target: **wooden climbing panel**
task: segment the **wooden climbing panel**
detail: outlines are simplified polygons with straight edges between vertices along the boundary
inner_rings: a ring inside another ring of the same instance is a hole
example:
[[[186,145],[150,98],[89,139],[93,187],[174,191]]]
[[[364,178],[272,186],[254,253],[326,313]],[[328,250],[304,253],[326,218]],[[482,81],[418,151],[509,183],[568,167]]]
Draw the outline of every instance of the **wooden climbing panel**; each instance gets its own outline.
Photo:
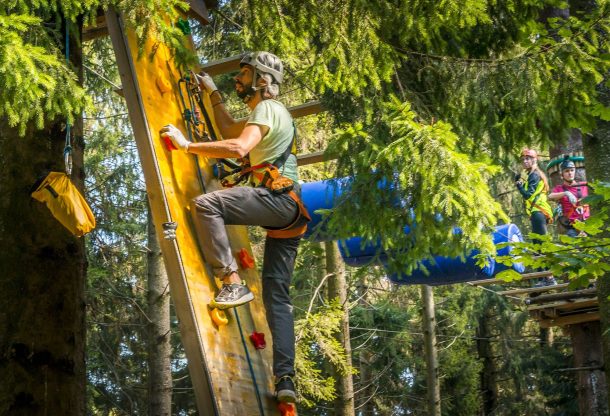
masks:
[[[272,396],[273,388],[271,339],[262,302],[261,282],[256,268],[249,263],[240,272],[255,295],[255,301],[226,313],[210,310],[209,305],[217,290],[217,284],[204,260],[196,239],[190,209],[191,200],[202,193],[220,189],[219,183],[213,178],[209,160],[179,151],[168,151],[159,133],[163,126],[170,123],[185,131],[178,85],[182,76],[165,45],[152,39],[145,45],[144,53],[138,54],[135,35],[124,27],[121,17],[115,11],[107,11],[106,25],[112,40],[122,81],[122,87],[143,169],[152,213],[169,277],[171,294],[180,323],[180,328],[200,415],[240,416],[279,415],[280,411]],[[246,227],[228,226],[232,248],[237,257],[241,251],[242,262],[252,256]],[[249,339],[253,332],[265,334],[266,347],[258,350]],[[175,240],[163,238],[164,225],[177,224]],[[207,95],[204,103],[209,115],[213,114]],[[190,37],[185,35],[185,41],[190,42]]]

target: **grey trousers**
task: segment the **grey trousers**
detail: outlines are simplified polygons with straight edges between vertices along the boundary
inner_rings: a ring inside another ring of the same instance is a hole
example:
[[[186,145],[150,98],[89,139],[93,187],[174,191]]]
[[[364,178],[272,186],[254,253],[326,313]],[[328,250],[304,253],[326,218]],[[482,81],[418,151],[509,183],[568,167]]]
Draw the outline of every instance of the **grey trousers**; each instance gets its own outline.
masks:
[[[215,275],[220,278],[238,270],[238,266],[231,249],[225,225],[253,225],[278,228],[290,225],[298,215],[298,207],[295,201],[286,194],[277,195],[262,187],[237,187],[221,190],[202,195],[194,199],[192,208],[195,218],[195,224],[199,242],[206,260],[213,268]],[[294,374],[295,338],[291,299],[289,294],[289,290],[300,237],[281,239],[266,237],[262,277],[263,298],[267,319],[273,340],[273,372],[278,377]]]

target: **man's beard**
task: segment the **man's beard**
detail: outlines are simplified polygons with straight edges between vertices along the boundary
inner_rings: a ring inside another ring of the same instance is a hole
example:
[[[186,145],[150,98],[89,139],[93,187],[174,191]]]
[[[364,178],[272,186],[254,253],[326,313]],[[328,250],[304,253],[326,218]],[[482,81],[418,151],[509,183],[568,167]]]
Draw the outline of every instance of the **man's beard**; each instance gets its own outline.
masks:
[[[241,91],[236,91],[237,94],[239,98],[243,100],[252,95],[253,95],[254,92],[252,87],[252,83],[251,83],[247,86],[243,86],[245,85],[241,83],[237,83],[242,87]]]

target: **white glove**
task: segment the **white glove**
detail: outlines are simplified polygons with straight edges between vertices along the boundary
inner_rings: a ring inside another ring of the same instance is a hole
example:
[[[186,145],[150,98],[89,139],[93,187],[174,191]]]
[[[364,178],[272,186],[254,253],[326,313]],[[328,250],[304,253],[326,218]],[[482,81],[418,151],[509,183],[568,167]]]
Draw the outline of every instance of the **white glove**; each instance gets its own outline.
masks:
[[[196,78],[199,83],[199,84],[207,93],[211,95],[213,92],[218,90],[211,76],[206,73],[202,71],[198,74],[196,74]]]
[[[577,199],[575,195],[571,192],[569,191],[565,191],[564,194],[568,199],[570,203],[574,205],[577,204]]]
[[[164,126],[161,132],[162,137],[169,137],[174,145],[178,148],[186,152],[188,151],[188,148],[191,143],[186,139],[181,131],[177,128],[171,124],[167,124],[169,125]]]

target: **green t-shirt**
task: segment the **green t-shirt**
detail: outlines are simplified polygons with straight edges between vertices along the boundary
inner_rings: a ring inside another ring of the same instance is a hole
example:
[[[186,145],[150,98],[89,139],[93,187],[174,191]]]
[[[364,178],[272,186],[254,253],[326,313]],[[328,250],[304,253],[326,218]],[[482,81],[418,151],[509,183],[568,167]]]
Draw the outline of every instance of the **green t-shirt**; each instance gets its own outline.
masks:
[[[275,100],[267,99],[259,103],[254,109],[248,119],[247,124],[255,124],[268,127],[269,129],[267,133],[262,139],[249,153],[250,161],[252,166],[264,163],[272,163],[282,155],[287,148],[291,145],[294,133],[293,119],[288,111],[283,104]],[[295,155],[291,154],[286,161],[280,170],[283,175],[295,181],[298,181],[297,162]]]

